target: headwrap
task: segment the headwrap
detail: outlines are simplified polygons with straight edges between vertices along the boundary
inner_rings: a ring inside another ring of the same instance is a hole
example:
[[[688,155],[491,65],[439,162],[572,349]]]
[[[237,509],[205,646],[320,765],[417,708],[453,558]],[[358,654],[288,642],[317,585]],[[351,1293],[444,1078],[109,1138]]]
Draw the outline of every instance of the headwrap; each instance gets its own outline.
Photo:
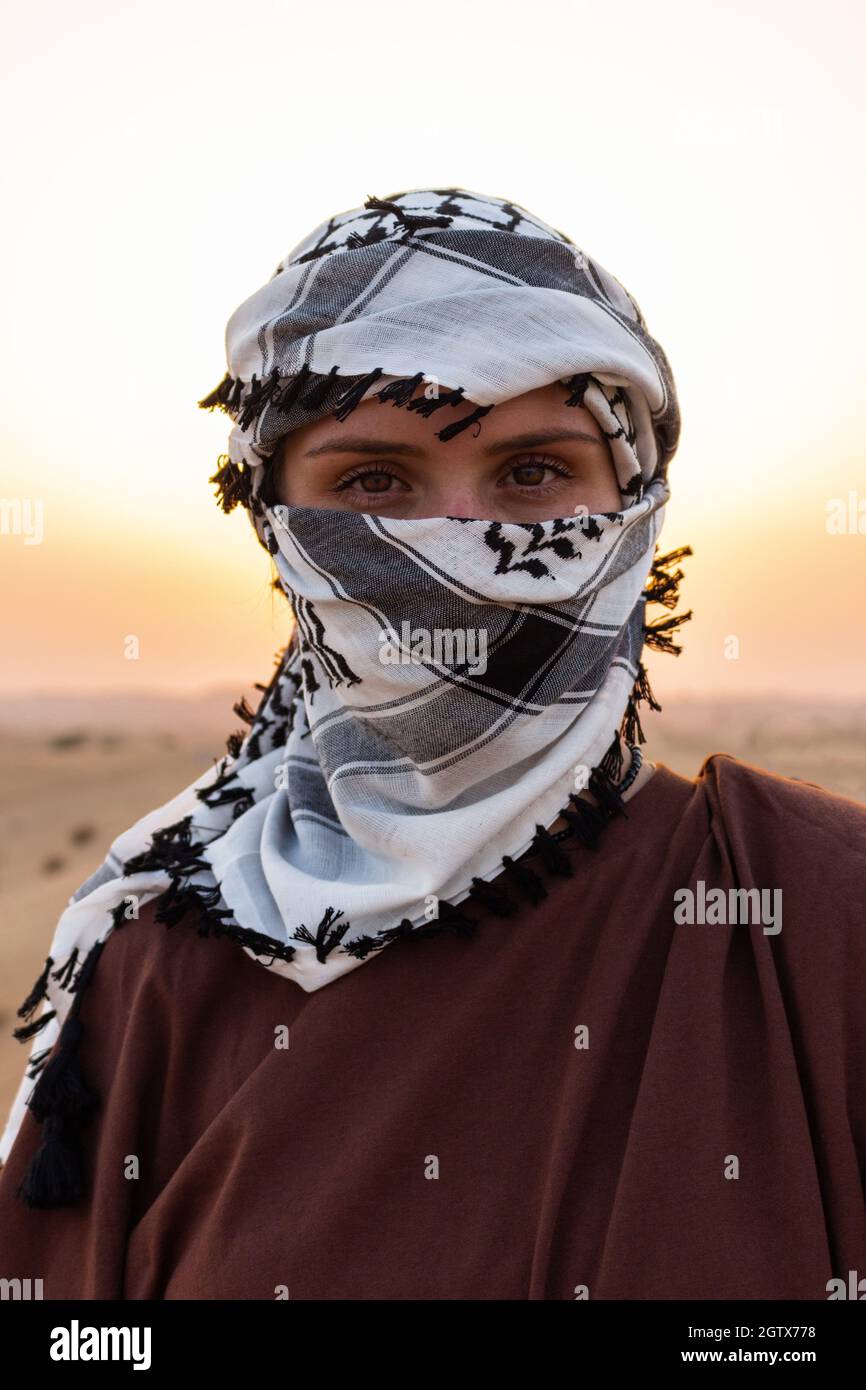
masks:
[[[241,502],[272,557],[296,623],[256,711],[236,705],[249,730],[230,739],[227,755],[175,798],[124,832],[60,917],[43,973],[18,1013],[28,1018],[43,1001],[43,1016],[16,1031],[23,1040],[41,1034],[3,1139],[4,1158],[27,1102],[45,1125],[47,1137],[20,1196],[35,1205],[70,1200],[81,1190],[71,1122],[91,1105],[87,1084],[75,1073],[81,991],[110,932],[158,897],[158,922],[195,921],[200,932],[232,937],[252,960],[312,992],[357,968],[390,943],[474,929],[473,911],[511,913],[513,889],[535,903],[546,891],[527,854],[553,873],[570,873],[569,859],[548,829],[562,814],[579,841],[593,847],[606,820],[621,813],[622,744],[644,741],[636,705],[653,698],[640,657],[644,642],[677,651],[670,634],[689,614],[646,625],[646,601],[675,605],[679,552],[656,556],[680,419],[670,367],[631,294],[571,240],[512,202],[456,189],[411,191],[330,217],[281,260],[267,282],[233,311],[226,329],[227,373],[200,406],[222,408],[234,423],[214,481],[226,512]],[[565,404],[590,410],[609,443],[621,495],[621,510],[528,523],[458,518],[399,519],[281,503],[273,491],[273,457],[288,432],[329,414],[342,421],[365,399],[435,417],[442,442],[479,423],[501,401],[559,382]]]

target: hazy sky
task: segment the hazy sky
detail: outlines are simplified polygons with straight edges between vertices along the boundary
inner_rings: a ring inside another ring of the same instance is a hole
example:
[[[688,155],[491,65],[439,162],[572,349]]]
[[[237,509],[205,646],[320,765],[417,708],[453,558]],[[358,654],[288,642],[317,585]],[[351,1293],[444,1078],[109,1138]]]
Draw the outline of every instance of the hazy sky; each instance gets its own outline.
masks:
[[[228,418],[196,407],[225,371],[224,324],[235,306],[268,278],[279,258],[325,216],[403,188],[457,185],[513,199],[568,234],[628,286],[672,361],[684,422],[662,544],[694,546],[683,594],[697,614],[684,631],[685,654],[655,664],[663,690],[866,695],[866,463],[864,459],[864,6],[854,3],[751,0],[746,3],[485,3],[265,4],[5,0],[0,48],[5,214],[0,225],[2,498],[42,503],[43,539],[30,546],[9,522],[0,541],[5,586],[5,690],[183,688],[266,679],[286,632],[286,605],[269,592],[269,566],[242,509],[226,519],[206,482],[227,442]],[[832,498],[863,509],[863,531],[827,532]],[[139,659],[125,659],[124,639],[139,637]],[[739,659],[724,656],[729,637],[739,638]]]

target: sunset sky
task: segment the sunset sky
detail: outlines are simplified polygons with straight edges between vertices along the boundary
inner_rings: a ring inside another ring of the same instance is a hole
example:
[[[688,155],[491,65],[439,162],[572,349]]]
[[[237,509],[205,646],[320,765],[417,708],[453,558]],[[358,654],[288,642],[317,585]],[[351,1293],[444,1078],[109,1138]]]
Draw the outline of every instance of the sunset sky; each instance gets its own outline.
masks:
[[[266,678],[287,632],[286,605],[269,591],[270,568],[242,508],[225,518],[207,481],[225,447],[230,421],[195,404],[223,377],[225,321],[291,247],[328,215],[403,188],[460,186],[513,199],[570,236],[632,291],[673,366],[684,421],[662,544],[693,546],[682,597],[695,611],[680,659],[658,658],[658,685],[671,692],[861,697],[866,693],[866,392],[864,388],[864,7],[851,0],[623,3],[444,2],[434,6],[267,3],[6,0],[1,55],[6,210],[2,223],[2,498],[42,504],[43,536],[32,546],[8,524],[0,538],[4,580],[4,691],[186,690]],[[828,507],[839,497],[863,529],[828,533]],[[139,638],[138,660],[125,659],[124,640]],[[731,634],[741,642],[737,661],[724,656]]]

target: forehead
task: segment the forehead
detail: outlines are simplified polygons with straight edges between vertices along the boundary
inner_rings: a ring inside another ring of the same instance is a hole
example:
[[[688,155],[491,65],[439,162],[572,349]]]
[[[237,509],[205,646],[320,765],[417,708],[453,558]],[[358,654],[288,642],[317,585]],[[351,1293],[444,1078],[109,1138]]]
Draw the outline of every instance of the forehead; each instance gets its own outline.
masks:
[[[424,416],[415,411],[372,398],[362,402],[343,422],[327,416],[292,431],[283,442],[283,450],[298,454],[318,447],[327,442],[373,436],[377,439],[448,448],[455,441],[440,441],[436,433],[454,418],[454,409],[448,406]],[[568,390],[557,382],[521,394],[499,403],[471,429],[456,437],[468,443],[475,438],[487,445],[517,432],[552,425],[577,429],[602,439],[602,432],[591,412],[581,406],[566,406]],[[473,404],[466,396],[458,409],[461,414]],[[424,399],[424,385],[415,393],[415,399]],[[439,387],[443,395],[451,388]]]

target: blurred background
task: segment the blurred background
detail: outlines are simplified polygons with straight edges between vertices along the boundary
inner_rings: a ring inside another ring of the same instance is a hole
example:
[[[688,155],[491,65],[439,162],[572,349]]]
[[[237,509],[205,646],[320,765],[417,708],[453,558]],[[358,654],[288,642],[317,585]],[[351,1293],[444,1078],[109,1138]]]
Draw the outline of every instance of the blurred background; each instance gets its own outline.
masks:
[[[124,0],[5,0],[0,59],[6,214],[0,225],[2,452],[0,550],[4,587],[0,745],[5,776],[0,821],[0,1108],[12,1097],[27,1055],[11,1038],[16,1008],[41,968],[59,911],[119,832],[207,769],[238,726],[231,704],[267,679],[290,628],[244,509],[224,517],[207,481],[227,443],[228,417],[195,404],[223,377],[225,321],[293,245],[328,215],[407,188],[460,186],[513,199],[568,235],[629,287],[673,364],[684,418],[662,548],[691,544],[680,606],[694,609],[679,657],[649,655],[648,668],[664,713],[646,717],[647,753],[690,777],[718,750],[866,801],[866,660],[862,617],[866,576],[866,468],[864,464],[864,12],[856,0],[620,3],[497,0],[414,8],[386,0],[372,8],[335,0],[324,11],[281,0],[128,3]]]

